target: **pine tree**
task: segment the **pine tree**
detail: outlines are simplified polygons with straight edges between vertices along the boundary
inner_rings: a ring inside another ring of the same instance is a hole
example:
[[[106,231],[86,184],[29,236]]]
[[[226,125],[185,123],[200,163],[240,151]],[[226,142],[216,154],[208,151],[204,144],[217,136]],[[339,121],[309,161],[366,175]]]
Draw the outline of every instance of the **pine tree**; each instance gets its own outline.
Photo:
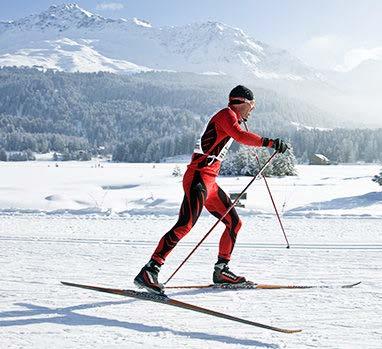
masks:
[[[259,148],[240,146],[238,151],[230,154],[226,160],[222,162],[221,175],[236,176],[240,175],[245,176],[254,176],[266,162],[270,156],[269,150],[266,148]],[[263,173],[266,176],[292,176],[298,174],[295,167],[297,162],[293,152],[293,147],[286,152],[286,153],[277,155],[271,163],[269,163]]]
[[[172,172],[172,176],[177,177],[179,177],[183,175],[181,168],[177,165],[176,165],[173,170]]]
[[[297,161],[294,154],[293,149],[293,147],[289,147],[291,148],[283,154],[278,154],[275,158],[273,162],[272,173],[273,176],[293,176],[297,175],[296,165]]]
[[[156,72],[124,76],[107,73],[69,73],[48,71],[44,72],[31,68],[1,67],[0,72],[0,148],[10,151],[19,151],[47,152],[51,151],[75,153],[80,150],[95,154],[102,145],[106,153],[114,152],[116,161],[156,161],[164,157],[192,152],[195,141],[212,112],[225,105],[227,92],[232,86],[232,80],[201,76],[195,74]],[[382,162],[382,129],[359,129],[338,128],[332,117],[312,106],[268,90],[256,88],[258,103],[256,117],[250,120],[251,127],[260,135],[275,136],[292,141],[298,162],[307,162],[311,154],[318,153],[324,154],[334,162],[354,162],[358,161],[373,162]],[[325,130],[304,127],[303,125],[335,127]],[[290,125],[293,120],[301,125],[297,127]]]
[[[4,149],[0,149],[0,161],[8,161],[8,157],[6,151]]]
[[[379,174],[380,175],[375,175],[373,179],[372,180],[380,185],[382,185],[382,168]]]
[[[259,171],[262,166],[266,163],[270,156],[270,152],[268,148],[260,148],[248,147],[248,151],[252,154],[252,158],[255,162],[257,166],[257,168],[256,172]],[[265,176],[272,176],[274,172],[274,159],[273,161],[269,163],[263,172],[264,177]],[[257,159],[256,157],[257,154]]]
[[[227,159],[223,161],[220,173],[223,175],[233,176],[237,175],[248,176],[252,176],[256,174],[259,168],[254,153],[247,147],[241,146],[237,152],[230,153]]]

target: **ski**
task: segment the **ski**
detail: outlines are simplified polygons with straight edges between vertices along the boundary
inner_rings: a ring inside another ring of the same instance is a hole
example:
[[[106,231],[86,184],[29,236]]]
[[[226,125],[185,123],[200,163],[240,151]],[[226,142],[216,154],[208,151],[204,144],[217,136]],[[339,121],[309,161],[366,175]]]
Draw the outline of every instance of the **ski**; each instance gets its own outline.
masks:
[[[189,285],[167,286],[164,288],[169,289],[226,289],[230,290],[243,289],[301,289],[324,288],[352,288],[362,283],[357,281],[356,283],[337,286],[331,285],[289,285],[267,284],[258,284],[248,281],[240,284],[218,284],[196,285]]]
[[[143,292],[127,289],[118,289],[95,286],[79,284],[68,282],[62,282],[63,285],[75,287],[107,293],[128,297],[136,298],[136,299],[148,301],[165,304],[176,307],[210,315],[215,317],[222,318],[240,323],[241,323],[274,331],[285,333],[295,333],[303,331],[298,329],[286,329],[251,321],[242,318],[236,317],[230,315],[187,303],[170,298],[165,295]]]

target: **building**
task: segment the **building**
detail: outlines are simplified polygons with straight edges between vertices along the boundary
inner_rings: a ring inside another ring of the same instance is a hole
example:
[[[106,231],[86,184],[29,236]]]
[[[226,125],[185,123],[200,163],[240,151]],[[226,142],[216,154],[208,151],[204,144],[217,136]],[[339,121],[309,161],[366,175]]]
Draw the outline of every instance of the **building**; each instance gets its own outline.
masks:
[[[309,164],[312,165],[330,165],[331,163],[331,161],[325,156],[321,154],[313,154],[310,158]]]

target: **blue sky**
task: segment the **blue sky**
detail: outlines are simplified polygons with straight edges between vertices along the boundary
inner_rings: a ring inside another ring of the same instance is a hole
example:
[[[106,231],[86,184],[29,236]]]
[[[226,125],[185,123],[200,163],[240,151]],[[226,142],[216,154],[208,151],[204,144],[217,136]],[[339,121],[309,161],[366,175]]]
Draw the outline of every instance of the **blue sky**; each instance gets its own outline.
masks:
[[[382,41],[382,0],[235,0],[194,0],[190,1],[174,0],[104,0],[94,1],[90,0],[66,1],[36,0],[32,1],[24,0],[0,0],[0,20],[6,20],[19,18],[43,11],[53,4],[75,2],[88,11],[96,13],[106,17],[117,18],[121,17],[128,18],[135,17],[149,21],[154,26],[179,25],[209,20],[217,21],[240,28],[253,37],[270,45],[286,49],[312,66],[323,68],[332,68],[336,66],[353,66],[364,59],[381,55]]]

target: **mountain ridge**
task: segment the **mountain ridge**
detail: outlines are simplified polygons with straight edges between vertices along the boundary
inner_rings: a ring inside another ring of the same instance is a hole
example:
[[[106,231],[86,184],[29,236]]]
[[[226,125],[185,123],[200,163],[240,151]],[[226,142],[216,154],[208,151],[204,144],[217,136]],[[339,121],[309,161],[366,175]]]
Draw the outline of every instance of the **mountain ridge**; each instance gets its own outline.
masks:
[[[47,59],[39,54],[38,49],[58,40],[69,39],[78,44],[87,46],[104,57],[104,61],[110,60],[125,61],[146,70],[151,69],[185,71],[200,73],[210,72],[241,75],[250,74],[257,78],[266,79],[285,79],[296,80],[317,78],[315,70],[307,66],[284,50],[274,48],[250,37],[242,30],[215,21],[199,22],[181,26],[153,27],[148,22],[136,18],[130,19],[111,19],[86,11],[75,3],[51,6],[46,11],[16,20],[0,23],[0,65],[37,65],[67,71],[69,67],[59,65],[59,60]],[[92,65],[91,57],[86,63],[82,58],[83,65],[77,63],[76,54],[71,51],[73,65],[68,71],[92,71],[91,68],[83,68],[87,64]],[[132,72],[127,68],[114,69],[106,64],[97,64],[93,71]],[[64,48],[57,48],[54,44],[51,48],[54,52],[44,51],[48,57],[60,55],[69,56]],[[6,41],[5,34],[12,37],[13,45],[7,50],[2,47]],[[128,49],[123,48],[127,45]]]
[[[382,104],[378,96],[382,69],[379,69],[380,62],[364,70],[362,66],[348,72],[321,71],[310,67],[286,50],[273,47],[246,34],[243,30],[215,21],[200,22],[177,26],[156,27],[142,19],[111,19],[86,11],[76,4],[71,4],[55,5],[38,14],[33,14],[20,19],[0,22],[0,66],[27,66],[71,72],[95,72],[104,71],[119,74],[132,74],[151,71],[189,72],[198,74],[231,76],[238,83],[251,84],[278,92],[286,96],[299,99],[338,117],[375,126],[382,125],[380,119]]]

